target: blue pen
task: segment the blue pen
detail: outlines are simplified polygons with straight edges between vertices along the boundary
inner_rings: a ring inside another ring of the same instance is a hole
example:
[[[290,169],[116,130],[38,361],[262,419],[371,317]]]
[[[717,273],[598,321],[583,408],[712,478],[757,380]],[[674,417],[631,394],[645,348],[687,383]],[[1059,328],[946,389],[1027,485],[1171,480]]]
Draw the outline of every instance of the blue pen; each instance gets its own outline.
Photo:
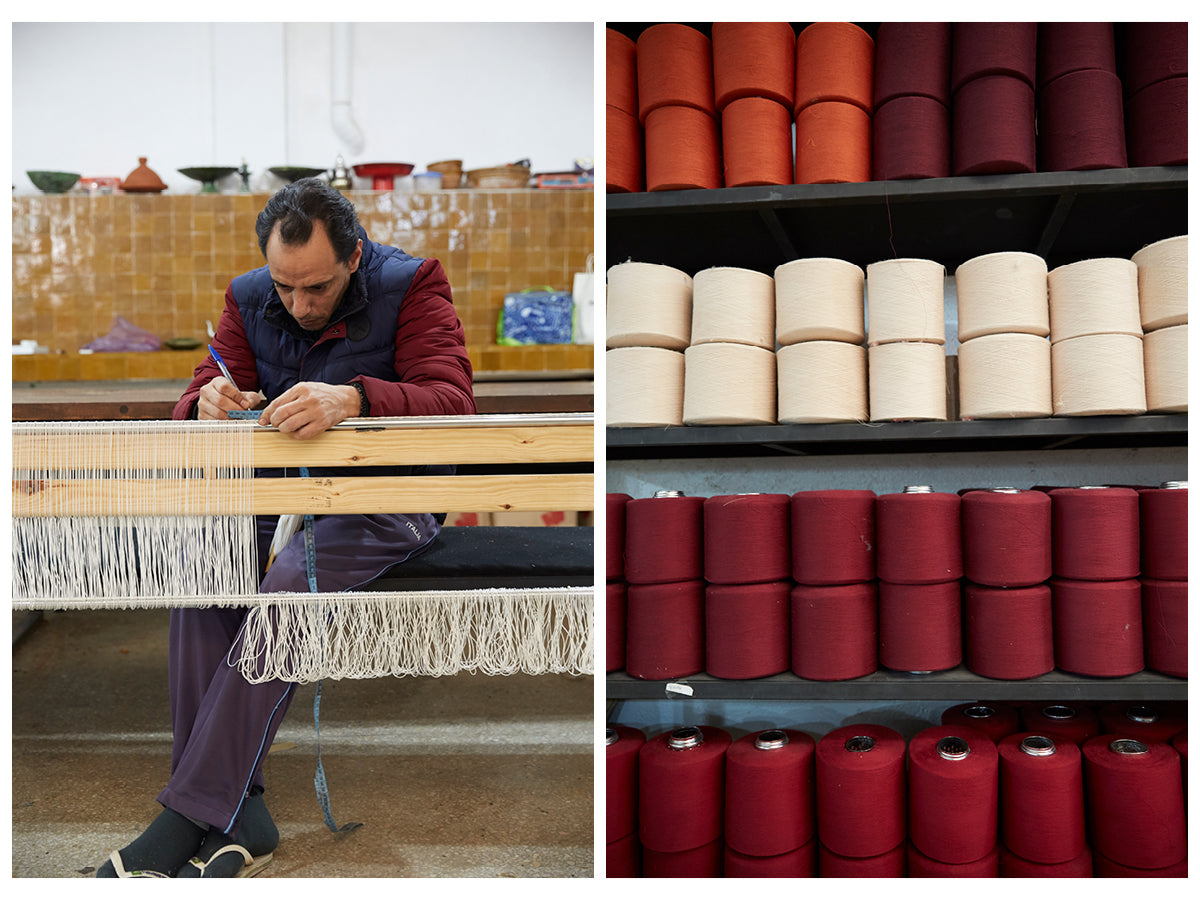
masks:
[[[208,346],[210,354],[215,361],[224,377],[233,385],[235,389],[240,391],[229,370],[216,349],[211,345]]]

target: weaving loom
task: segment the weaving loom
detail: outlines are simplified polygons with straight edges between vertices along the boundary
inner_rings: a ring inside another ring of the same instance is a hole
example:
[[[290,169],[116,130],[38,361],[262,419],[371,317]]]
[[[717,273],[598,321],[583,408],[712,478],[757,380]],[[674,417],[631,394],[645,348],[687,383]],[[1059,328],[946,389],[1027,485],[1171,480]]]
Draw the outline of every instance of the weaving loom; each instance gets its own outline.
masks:
[[[462,670],[489,674],[592,673],[593,587],[347,592],[332,594],[257,594],[258,565],[253,516],[275,514],[350,514],[459,509],[485,511],[591,510],[594,473],[575,470],[594,459],[591,413],[351,419],[310,440],[299,441],[250,421],[30,422],[13,424],[13,606],[26,609],[250,606],[239,667],[250,681],[450,674]],[[501,472],[444,476],[255,477],[255,469],[321,466],[352,467],[429,464],[499,467]]]

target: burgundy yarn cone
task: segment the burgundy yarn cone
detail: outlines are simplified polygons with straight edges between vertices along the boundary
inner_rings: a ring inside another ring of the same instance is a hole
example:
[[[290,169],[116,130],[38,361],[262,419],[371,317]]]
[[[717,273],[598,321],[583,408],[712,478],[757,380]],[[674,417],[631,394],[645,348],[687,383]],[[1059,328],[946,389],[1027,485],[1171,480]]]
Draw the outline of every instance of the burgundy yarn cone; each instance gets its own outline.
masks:
[[[984,734],[972,728],[951,725],[928,728],[913,737],[908,746],[909,774],[909,836],[912,849],[937,862],[955,865],[975,863],[996,852],[998,801],[998,754],[995,744]],[[913,854],[909,853],[909,875],[913,878]]]
[[[954,95],[952,114],[952,170],[954,175],[1025,173],[1036,171],[1035,106],[1033,88],[1023,79],[1006,75],[989,75],[966,82]]]
[[[956,494],[929,492],[904,492],[878,496],[876,503],[877,573],[880,580],[894,584],[932,584],[953,581],[963,576],[961,518],[961,498]]]
[[[951,83],[952,91],[958,91],[963,85],[986,76],[1005,76],[1022,80],[1032,88],[1035,83],[1037,56],[1037,23],[1011,22],[956,22],[953,26],[952,44]]]
[[[1164,581],[1145,578],[1140,580],[1142,587],[1142,613],[1146,667],[1154,671],[1182,678],[1188,677],[1188,589],[1186,581]]]
[[[723,831],[724,817],[723,787],[726,751],[732,741],[728,732],[713,726],[696,726],[666,732],[646,741],[639,751],[638,768],[638,816],[639,838],[645,850],[668,854],[700,848],[720,839]],[[700,744],[679,749],[671,746],[672,742],[686,741],[698,731],[704,736]],[[650,855],[646,851],[643,860],[649,875]]]
[[[1055,578],[1051,582],[1054,623],[1055,659],[1057,668],[1076,674],[1100,677],[1114,677],[1134,674],[1144,669],[1144,656],[1140,583],[1135,579],[1120,581],[1077,581]]]
[[[726,753],[725,786],[725,839],[727,848],[739,854],[756,857],[774,857],[792,852],[811,843],[815,833],[815,740],[803,732],[784,729],[747,734],[732,743]]]
[[[937,584],[895,584],[879,581],[879,662],[882,667],[905,672],[935,672],[954,668],[962,663],[961,590],[958,580]]]
[[[790,500],[787,494],[741,494],[708,497],[703,503],[704,578],[712,584],[746,584],[781,581],[788,578],[791,572]]]
[[[1049,491],[1052,504],[1053,558],[1054,574],[1062,578],[1081,580],[1112,581],[1137,578],[1140,566],[1138,493],[1133,489],[1116,487],[1066,488]]]
[[[724,844],[719,838],[705,845],[688,850],[672,852],[662,852],[643,847],[642,854],[643,878],[718,878],[723,876]]]
[[[1185,729],[1187,724],[1187,713],[1186,704],[1166,702],[1140,701],[1117,701],[1104,704],[1098,708],[1098,713],[1102,734],[1117,735],[1136,739],[1145,742],[1168,742]]]
[[[1187,565],[1187,521],[1188,487],[1176,488],[1156,488],[1139,491],[1139,500],[1141,569],[1144,576],[1153,579],[1186,581],[1188,576]]]
[[[1163,80],[1187,75],[1188,67],[1187,22],[1131,22],[1120,24],[1120,45],[1121,75],[1128,97],[1149,86]]]
[[[876,181],[948,177],[951,169],[950,148],[950,112],[945,104],[929,97],[905,96],[891,99],[876,108],[872,121],[872,152],[873,176]]]
[[[1128,97],[1126,104],[1126,136],[1129,165],[1133,167],[1186,165],[1188,161],[1187,121],[1188,109],[1187,76],[1182,76],[1157,82]]]
[[[1090,828],[1094,852],[1118,864],[1139,869],[1157,869],[1178,864],[1187,857],[1187,841],[1179,754],[1170,744],[1151,742],[1145,743],[1102,735],[1088,741],[1082,748]]]
[[[832,585],[871,581],[876,575],[876,540],[875,493],[867,490],[799,491],[791,496],[792,577],[801,584],[818,585]]]
[[[1048,585],[1014,588],[994,588],[967,583],[964,590],[964,613],[966,640],[966,665],[973,672],[988,678],[1015,680],[1031,678],[1046,674],[1054,669],[1052,599]]]
[[[626,667],[627,596],[627,585],[623,582],[607,582],[606,589],[606,672],[620,671]]]
[[[961,864],[946,863],[927,856],[910,843],[907,849],[907,869],[909,878],[994,878],[999,876],[999,846],[993,847],[990,852],[978,860]]]
[[[791,670],[800,677],[820,681],[834,681],[858,678],[876,671],[878,667],[878,623],[876,583],[872,581],[855,584],[822,586],[796,585],[791,590]]]
[[[614,742],[606,744],[606,843],[610,844],[635,833],[637,829],[637,764],[640,748],[645,742],[645,737],[640,730],[627,726],[614,724],[605,729],[617,738]]]
[[[1003,588],[1039,585],[1052,575],[1051,500],[1047,494],[1036,491],[976,490],[963,494],[961,504],[964,568],[965,577],[976,584]]]
[[[606,498],[606,518],[605,522],[606,538],[606,579],[610,580],[624,578],[625,530],[625,504],[633,498],[623,493],[607,493]]]
[[[1040,864],[1064,864],[1075,860],[1087,851],[1082,760],[1076,744],[1055,742],[1042,736],[1017,731],[998,742],[1000,787],[1001,839],[1004,846],[1021,859]]]
[[[627,597],[627,632],[625,669],[630,676],[650,680],[681,678],[704,670],[704,581],[696,580],[669,584],[629,585]]]
[[[1122,865],[1096,852],[1093,859],[1095,877],[1104,878],[1149,878],[1153,877],[1176,878],[1188,878],[1187,858],[1176,864],[1156,869],[1143,869]]]
[[[625,578],[632,584],[649,584],[685,581],[703,578],[703,497],[674,496],[631,499],[625,503]]]
[[[961,703],[946,709],[941,716],[941,725],[948,726],[971,728],[984,734],[995,743],[1018,731],[1020,727],[1019,711],[1017,707],[1006,703],[994,702]]]
[[[875,857],[893,850],[904,841],[906,830],[905,740],[894,729],[872,724],[839,726],[818,741],[816,751],[817,831],[822,843],[832,853],[848,857]]]
[[[767,584],[709,585],[706,589],[705,633],[706,637],[705,670],[715,677],[733,679],[759,678],[784,672],[789,668],[791,635],[790,620],[789,581],[780,581]]]
[[[1127,167],[1124,113],[1121,82],[1112,72],[1095,69],[1087,69],[1066,74],[1045,85],[1038,98],[1038,115],[1039,169],[1043,171],[1067,171]]]

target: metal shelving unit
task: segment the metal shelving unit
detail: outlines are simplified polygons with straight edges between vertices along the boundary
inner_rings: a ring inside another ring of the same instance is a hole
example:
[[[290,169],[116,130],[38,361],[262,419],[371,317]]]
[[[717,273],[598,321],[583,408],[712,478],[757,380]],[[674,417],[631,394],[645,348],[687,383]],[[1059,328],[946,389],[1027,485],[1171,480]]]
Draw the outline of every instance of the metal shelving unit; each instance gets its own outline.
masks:
[[[798,257],[829,256],[864,265],[892,257],[918,257],[942,261],[949,275],[962,262],[984,253],[1019,250],[1043,255],[1050,267],[1104,255],[1128,257],[1146,244],[1187,232],[1187,166],[824,185],[795,185],[607,195],[607,265],[630,260],[667,264],[691,273],[716,265],[745,267],[772,274],[775,267]],[[1186,467],[1187,415],[1145,415],[1017,420],[607,429],[607,454],[609,465],[641,459],[687,459],[854,454],[1156,447],[1177,448]],[[1027,681],[994,681],[960,669],[922,676],[882,671],[847,682],[815,682],[787,674],[745,681],[724,680],[701,674],[675,682],[641,681],[619,672],[607,675],[608,703],[637,699],[746,700],[788,702],[843,700],[930,700],[967,695],[983,700],[1186,700],[1187,680],[1146,672],[1118,679],[1083,678],[1058,671]]]

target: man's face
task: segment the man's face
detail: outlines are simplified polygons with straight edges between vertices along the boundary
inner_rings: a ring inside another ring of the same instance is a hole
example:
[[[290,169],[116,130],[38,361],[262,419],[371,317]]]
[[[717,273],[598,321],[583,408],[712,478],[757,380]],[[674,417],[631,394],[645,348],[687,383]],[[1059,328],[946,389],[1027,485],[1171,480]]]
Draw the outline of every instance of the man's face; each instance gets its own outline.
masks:
[[[266,247],[266,258],[270,274],[277,292],[285,308],[306,331],[318,331],[327,325],[361,260],[361,239],[347,263],[339,263],[323,223],[317,220],[314,225],[309,241],[304,245],[286,244],[279,239],[279,224],[275,225]]]

